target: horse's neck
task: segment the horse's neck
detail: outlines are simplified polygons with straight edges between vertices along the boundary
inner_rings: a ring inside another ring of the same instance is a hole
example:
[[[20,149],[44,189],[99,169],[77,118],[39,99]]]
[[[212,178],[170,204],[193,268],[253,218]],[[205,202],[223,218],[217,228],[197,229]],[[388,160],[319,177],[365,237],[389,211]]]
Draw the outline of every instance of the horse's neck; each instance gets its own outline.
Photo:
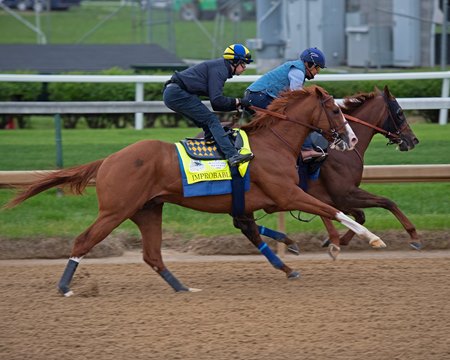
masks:
[[[354,124],[352,127],[353,130],[358,139],[358,143],[356,144],[356,148],[361,155],[362,156],[363,156],[369,145],[373,137],[376,133],[377,132],[373,129],[361,124]]]
[[[280,150],[284,149],[288,151],[298,157],[300,155],[301,147],[310,131],[309,128],[300,123],[309,123],[303,119],[292,119],[292,121],[278,119],[278,121],[269,129],[266,130],[271,134],[268,139],[272,139],[268,141],[274,142]]]

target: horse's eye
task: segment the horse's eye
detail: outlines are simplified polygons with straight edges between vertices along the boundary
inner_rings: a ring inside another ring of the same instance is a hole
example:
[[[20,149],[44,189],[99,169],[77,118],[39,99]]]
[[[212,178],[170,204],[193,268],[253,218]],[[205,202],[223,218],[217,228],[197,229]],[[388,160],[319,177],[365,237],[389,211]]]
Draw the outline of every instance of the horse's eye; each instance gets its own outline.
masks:
[[[398,117],[402,117],[403,116],[403,112],[402,109],[398,109],[397,111],[397,115]]]
[[[335,114],[339,114],[340,110],[339,112],[339,108],[335,108],[337,109],[333,109],[333,113]]]

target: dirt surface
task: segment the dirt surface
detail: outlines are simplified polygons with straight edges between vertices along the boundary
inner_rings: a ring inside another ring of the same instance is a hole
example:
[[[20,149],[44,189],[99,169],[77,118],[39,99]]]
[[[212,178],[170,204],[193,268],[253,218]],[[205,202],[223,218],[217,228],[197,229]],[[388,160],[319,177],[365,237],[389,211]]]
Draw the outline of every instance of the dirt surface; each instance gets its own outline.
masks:
[[[302,276],[297,280],[287,280],[282,272],[273,269],[261,255],[247,255],[257,253],[252,245],[242,236],[230,236],[213,239],[197,238],[190,241],[168,234],[164,235],[164,259],[169,269],[188,286],[203,289],[197,293],[174,293],[165,282],[142,261],[139,240],[119,235],[111,236],[92,251],[91,256],[82,260],[72,284],[75,295],[65,299],[57,293],[56,286],[67,261],[73,239],[28,239],[16,240],[0,239],[0,303],[0,359],[59,359],[69,357],[84,359],[182,359],[186,360],[219,359],[389,359],[450,359],[450,301],[450,233],[446,231],[420,232],[425,246],[423,251],[408,250],[407,237],[402,231],[379,232],[389,249],[379,251],[369,250],[367,244],[355,238],[351,246],[343,248],[338,260],[333,262],[320,246],[325,234],[300,234],[292,236],[302,250],[301,256],[286,255],[282,258],[290,266],[300,271]],[[275,248],[276,242],[268,242]]]
[[[332,262],[325,253],[303,254],[298,257],[285,256],[285,263],[301,271],[301,280],[287,280],[282,273],[274,269],[260,256],[204,256],[167,250],[164,254],[168,268],[189,286],[203,289],[197,293],[175,293],[143,262],[139,251],[126,251],[122,257],[82,260],[72,285],[75,295],[66,299],[57,294],[55,287],[67,260],[0,260],[0,359],[56,359],[67,358],[90,359],[183,359],[187,360],[218,359],[375,359],[435,360],[450,359],[450,301],[450,251],[372,251],[343,253],[338,261]]]

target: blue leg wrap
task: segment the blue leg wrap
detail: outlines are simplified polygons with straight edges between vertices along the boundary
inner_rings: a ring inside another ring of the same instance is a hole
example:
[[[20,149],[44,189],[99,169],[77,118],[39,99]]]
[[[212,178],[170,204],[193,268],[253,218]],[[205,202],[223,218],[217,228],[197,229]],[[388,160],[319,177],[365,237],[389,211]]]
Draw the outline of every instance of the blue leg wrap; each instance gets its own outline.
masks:
[[[75,272],[79,263],[78,262],[71,259],[69,259],[63,274],[58,285],[58,289],[64,294],[68,293],[71,289],[69,287]]]
[[[167,268],[158,273],[176,292],[183,291],[189,291],[189,289],[182,284],[181,283]]]
[[[259,233],[262,235],[266,236],[275,240],[279,241],[285,238],[286,236],[286,234],[267,228],[263,226],[258,226]]]
[[[285,265],[284,264],[280,259],[270,248],[266,243],[262,242],[258,247],[259,251],[265,256],[272,265],[274,267],[277,269],[281,269]]]

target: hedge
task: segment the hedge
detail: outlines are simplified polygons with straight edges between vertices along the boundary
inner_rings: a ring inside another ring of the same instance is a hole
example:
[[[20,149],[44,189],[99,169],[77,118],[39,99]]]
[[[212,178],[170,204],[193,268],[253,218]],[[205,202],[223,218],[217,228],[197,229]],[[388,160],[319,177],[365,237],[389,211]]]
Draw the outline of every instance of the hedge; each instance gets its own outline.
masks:
[[[133,101],[135,97],[135,87],[133,83],[128,84],[120,83],[50,83],[45,85],[38,83],[14,83],[0,82],[0,101],[37,101],[41,100],[56,101]],[[323,87],[336,98],[343,98],[359,92],[372,92],[376,86],[382,89],[385,85],[389,86],[390,90],[397,98],[408,97],[440,97],[442,80],[438,79],[431,79],[427,80],[375,81],[353,81],[321,82],[317,84]],[[127,114],[114,116],[105,116],[92,114],[89,126],[96,127],[104,127],[113,126],[122,127],[133,121],[133,116]],[[162,100],[162,84],[144,84],[144,97],[145,101]],[[248,83],[226,83],[224,94],[231,97],[242,97]],[[115,68],[96,73],[103,75],[131,75],[136,74],[131,70],[123,70]],[[438,122],[438,110],[419,111],[422,115],[434,122]],[[81,116],[64,116],[66,127],[74,127]],[[167,126],[177,126],[180,119],[166,115],[162,118]],[[147,115],[146,126],[153,126],[156,119],[154,115]],[[83,74],[79,72],[70,72],[71,75]],[[162,72],[157,73],[153,71],[150,75],[162,74]],[[101,117],[102,121],[94,120]]]

